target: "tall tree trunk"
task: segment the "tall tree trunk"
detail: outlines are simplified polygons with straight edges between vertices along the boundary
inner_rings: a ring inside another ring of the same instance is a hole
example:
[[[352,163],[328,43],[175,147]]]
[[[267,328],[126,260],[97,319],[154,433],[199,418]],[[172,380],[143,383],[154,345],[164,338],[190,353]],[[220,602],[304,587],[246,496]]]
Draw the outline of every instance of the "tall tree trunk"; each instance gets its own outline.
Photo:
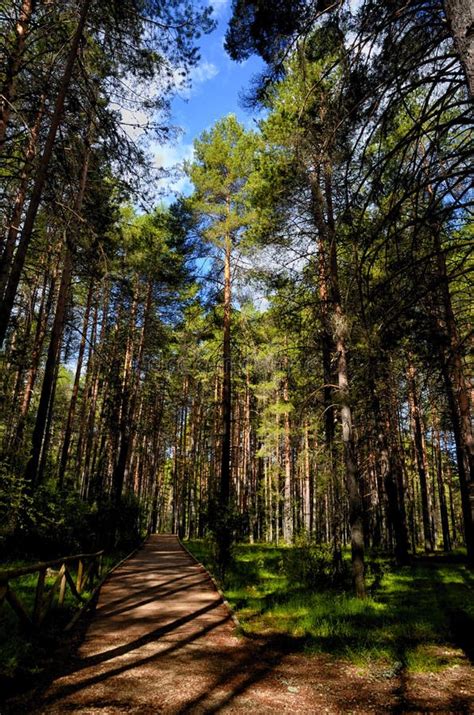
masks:
[[[43,380],[41,395],[33,433],[31,455],[26,468],[25,475],[26,480],[33,488],[42,480],[42,466],[45,462],[45,448],[48,438],[47,421],[48,411],[52,410],[55,386],[55,376],[57,372],[61,345],[70,293],[73,264],[73,258],[68,227],[65,232],[64,251],[64,262],[55,315]],[[90,144],[87,139],[75,205],[76,214],[80,215],[86,188],[89,168],[90,150]]]
[[[359,486],[360,478],[355,451],[352,413],[349,402],[349,384],[346,353],[347,327],[347,321],[340,306],[335,305],[335,342],[337,354],[337,368],[344,458],[349,505],[349,520],[351,531],[351,548],[353,577],[356,595],[360,598],[365,597],[364,550],[363,507]]]
[[[441,441],[439,421],[439,416],[434,401],[432,401],[431,408],[431,412],[433,432],[433,437],[434,457],[440,508],[441,523],[443,538],[443,551],[451,551],[451,542],[449,528],[449,522],[446,498],[443,470],[443,459],[441,445]]]
[[[20,407],[15,440],[18,447],[22,443],[25,426],[26,418],[28,414],[40,364],[41,356],[49,319],[54,301],[56,289],[56,267],[53,267],[49,277],[45,278],[43,293],[38,313],[36,329],[30,360],[30,365],[24,388]]]
[[[465,73],[470,95],[474,100],[474,6],[471,0],[444,0],[445,12],[455,44],[457,52]]]
[[[128,322],[128,332],[123,363],[121,385],[116,399],[113,403],[114,411],[111,422],[116,423],[117,427],[115,431],[116,437],[114,441],[113,449],[118,455],[116,460],[113,454],[114,466],[112,472],[112,494],[114,505],[116,511],[115,516],[117,523],[121,507],[125,472],[129,443],[130,427],[129,412],[131,404],[132,388],[132,368],[134,348],[134,335],[136,327],[136,315],[139,299],[138,286],[135,286],[133,299]],[[113,539],[118,535],[114,533]]]
[[[15,43],[8,55],[5,72],[5,79],[0,97],[0,154],[3,148],[7,128],[11,112],[16,95],[16,91],[17,77],[21,66],[21,62],[26,43],[30,21],[36,5],[36,0],[23,0],[21,6],[19,15],[15,30]]]
[[[435,227],[433,231],[434,246],[437,264],[437,273],[442,311],[441,319],[436,309],[432,307],[436,330],[445,338],[437,341],[441,367],[454,435],[461,495],[465,540],[470,563],[474,565],[474,438],[472,427],[471,409],[468,386],[463,363],[461,348],[462,342],[459,335],[452,304],[445,253],[442,249],[439,230]]]
[[[22,387],[24,382],[24,376],[27,366],[27,350],[26,346],[30,347],[32,329],[34,320],[35,308],[39,292],[39,283],[41,274],[34,277],[33,283],[28,302],[25,321],[21,331],[21,340],[25,346],[21,353],[21,358],[17,360],[18,364],[14,381],[10,370],[8,376],[8,383],[13,385],[13,390],[10,397],[9,385],[5,385],[3,389],[4,398],[5,402],[9,404],[8,411],[8,417],[5,423],[3,442],[7,450],[12,442],[14,445],[14,437],[16,429],[18,408],[21,400]],[[44,307],[45,291],[43,282],[43,289],[41,294],[40,313]],[[44,268],[45,261],[40,261],[40,268]]]
[[[434,550],[434,546],[432,534],[428,490],[428,476],[426,448],[421,411],[418,398],[416,382],[416,370],[411,357],[407,370],[407,378],[409,393],[409,402],[416,463],[419,479],[421,498],[424,546],[426,552],[430,552]]]
[[[100,336],[97,337],[98,330],[99,310],[98,301],[94,307],[94,314],[91,331],[90,342],[86,372],[86,381],[79,419],[79,432],[76,449],[75,468],[81,490],[81,494],[84,499],[89,499],[90,476],[89,467],[97,408],[97,401],[99,393],[100,369],[100,362],[97,350],[97,345],[102,346],[106,332],[108,308],[110,294],[109,287],[106,283],[104,287]]]
[[[59,126],[61,122],[65,100],[69,87],[78,53],[79,46],[92,0],[83,0],[79,20],[71,44],[66,65],[61,82],[39,166],[35,179],[18,246],[13,260],[7,285],[0,306],[0,346],[3,344],[10,319],[18,286],[32,235],[46,180]]]
[[[333,380],[332,357],[334,346],[330,314],[331,310],[330,301],[331,286],[329,264],[334,262],[333,252],[336,246],[333,240],[330,247],[328,238],[329,228],[324,219],[323,206],[323,198],[319,184],[319,178],[311,181],[312,208],[315,224],[318,230],[318,271],[321,324],[321,341],[323,376],[324,382],[323,391],[325,443],[329,455],[331,474],[333,485],[333,505],[331,522],[333,538],[333,562],[335,572],[341,572],[342,566],[340,495],[340,488],[335,447],[334,443],[336,418]],[[331,227],[334,228],[334,222],[331,214]]]
[[[349,503],[349,521],[351,532],[352,571],[355,590],[358,597],[365,598],[363,505],[360,490],[361,476],[359,472],[356,456],[353,423],[349,397],[350,393],[346,349],[348,334],[347,318],[342,308],[338,274],[335,223],[333,214],[331,168],[326,164],[323,170],[324,196],[321,190],[319,176],[312,179],[313,214],[318,232],[322,254],[327,257],[327,267],[330,291],[329,296],[333,339],[336,355],[338,390],[338,399],[341,423],[346,485]],[[323,217],[326,209],[327,221]]]
[[[399,484],[403,479],[397,459],[395,440],[389,440],[395,427],[390,414],[391,408],[389,399],[383,411],[374,378],[378,371],[374,361],[369,362],[370,374],[368,378],[372,400],[372,406],[376,424],[378,451],[378,463],[380,475],[386,491],[388,502],[388,516],[395,540],[395,556],[398,563],[405,564],[408,560],[408,539],[403,489],[399,489]],[[390,390],[389,377],[385,375],[384,383],[387,390]]]
[[[35,123],[30,131],[30,136],[25,155],[25,160],[10,219],[6,238],[0,262],[0,299],[3,298],[8,281],[8,277],[20,227],[21,219],[26,198],[28,183],[32,169],[37,147],[39,131],[44,111],[45,95],[43,94],[40,101],[40,106],[37,114]]]
[[[113,481],[116,506],[119,510],[124,486],[128,480],[128,473],[136,434],[136,430],[134,425],[140,377],[144,353],[145,340],[149,322],[152,302],[153,284],[151,278],[148,283],[146,299],[144,310],[143,321],[139,342],[135,367],[135,381],[131,377],[131,364],[132,348],[130,344],[127,354],[124,375],[124,395],[126,395],[122,409],[119,453],[113,476]],[[133,309],[130,333],[133,334],[135,319],[135,309]]]
[[[46,434],[46,430],[49,411],[54,391],[56,369],[58,363],[67,307],[72,271],[72,256],[66,240],[64,251],[64,261],[55,315],[44,373],[40,399],[32,439],[31,454],[25,472],[25,478],[33,490],[41,481],[42,475],[40,469],[41,461]]]
[[[315,530],[314,507],[314,480],[312,470],[312,464],[310,455],[309,440],[309,425],[306,420],[304,427],[304,517],[303,521],[305,529],[310,539],[313,537]],[[317,437],[315,431],[314,440],[315,452],[317,448]]]
[[[283,494],[283,513],[282,517],[283,538],[286,543],[291,543],[293,539],[293,510],[292,487],[292,470],[291,447],[291,435],[290,416],[289,411],[290,407],[289,396],[289,381],[288,377],[289,365],[288,356],[287,352],[288,348],[287,337],[285,336],[284,374],[283,387],[283,400],[285,405],[284,422],[284,471]]]
[[[79,393],[79,389],[83,360],[85,351],[87,332],[92,301],[93,287],[93,281],[91,280],[88,292],[79,348],[76,367],[75,376],[64,434],[63,438],[58,475],[58,483],[61,488],[63,484],[65,473],[69,456],[69,451],[76,408]]]
[[[225,237],[224,256],[224,304],[223,347],[223,375],[222,398],[222,426],[223,430],[221,460],[219,500],[219,518],[220,522],[218,531],[219,547],[219,565],[222,575],[224,575],[230,560],[230,550],[232,537],[230,519],[231,457],[232,400],[231,385],[231,236],[227,233]]]

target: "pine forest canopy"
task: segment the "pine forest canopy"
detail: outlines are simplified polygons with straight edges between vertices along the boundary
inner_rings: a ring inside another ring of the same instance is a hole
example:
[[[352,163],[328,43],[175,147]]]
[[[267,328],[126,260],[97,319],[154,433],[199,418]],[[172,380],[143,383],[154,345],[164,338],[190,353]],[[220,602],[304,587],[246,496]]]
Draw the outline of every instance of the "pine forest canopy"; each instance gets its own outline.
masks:
[[[184,170],[191,189],[173,200],[156,198],[162,179],[145,141],[137,139],[133,117],[148,116],[143,134],[157,146],[176,136],[171,109],[174,93],[191,81],[200,60],[198,45],[216,27],[212,7],[187,0],[13,0],[1,3],[0,129],[2,240],[0,266],[1,403],[0,544],[2,552],[48,553],[116,544],[146,530],[172,531],[188,538],[214,535],[222,577],[229,566],[233,542],[292,543],[303,539],[330,547],[334,572],[342,567],[344,549],[350,546],[355,594],[365,596],[365,550],[383,550],[405,565],[412,554],[465,547],[470,564],[474,561],[474,446],[472,426],[472,163],[472,98],[474,94],[474,11],[469,0],[361,2],[234,0],[224,47],[238,63],[258,54],[266,68],[245,91],[245,103],[256,112],[251,131],[233,115],[221,117],[197,138]]]

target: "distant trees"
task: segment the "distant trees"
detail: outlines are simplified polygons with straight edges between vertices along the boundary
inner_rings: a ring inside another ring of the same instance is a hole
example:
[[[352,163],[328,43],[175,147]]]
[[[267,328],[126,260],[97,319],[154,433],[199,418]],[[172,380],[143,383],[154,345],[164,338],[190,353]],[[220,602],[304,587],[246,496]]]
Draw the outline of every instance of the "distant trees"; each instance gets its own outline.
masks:
[[[452,279],[442,278],[443,270],[428,281],[421,271],[457,248],[425,243],[421,236],[433,236],[452,231],[455,222],[462,221],[470,201],[467,194],[465,154],[469,112],[461,73],[446,28],[444,9],[454,37],[457,53],[468,78],[469,10],[460,3],[401,4],[364,2],[354,16],[343,2],[328,6],[314,2],[297,8],[293,16],[289,3],[281,3],[269,22],[270,5],[243,0],[235,5],[225,44],[232,57],[240,61],[255,51],[267,61],[270,71],[255,87],[254,100],[272,102],[272,88],[279,76],[303,78],[307,85],[306,94],[295,98],[295,124],[299,133],[312,123],[321,138],[332,123],[321,97],[325,84],[332,75],[340,78],[333,94],[339,109],[335,125],[340,132],[346,115],[350,119],[348,144],[341,158],[347,169],[338,176],[344,191],[338,206],[338,232],[354,241],[355,261],[353,268],[361,292],[364,323],[381,298],[376,289],[365,304],[364,283],[373,281],[381,250],[394,253],[385,278],[385,289],[403,265],[414,280],[408,290],[411,300],[436,301]],[[458,365],[458,377],[451,376],[458,385],[458,408],[450,407],[453,434],[457,446],[466,540],[471,558],[473,553],[472,530],[472,507],[466,506],[472,489],[464,475],[468,459],[460,456],[460,441],[467,445],[472,439],[467,433],[460,439],[459,415],[470,412],[459,375],[464,371],[453,347],[450,366]],[[398,477],[398,489],[386,462],[387,486],[392,503],[390,513],[401,559],[406,552],[402,483]],[[296,58],[324,59],[327,67],[322,77],[312,75],[306,66],[295,69]],[[427,534],[429,533],[423,459],[418,460]],[[444,376],[448,403],[454,403],[445,361],[442,355],[437,367]],[[445,315],[451,315],[449,286],[443,300]],[[415,327],[410,316],[409,322],[399,321],[399,330],[408,332]],[[381,334],[383,344],[395,327],[382,318],[386,338]],[[326,142],[320,155],[330,157],[330,145]],[[373,407],[380,413],[380,402],[374,391]],[[340,54],[334,53],[334,36],[339,38]],[[382,365],[386,358],[375,356],[370,360]],[[399,305],[399,294],[391,293],[393,304]],[[317,234],[324,236],[324,224],[320,221]],[[365,326],[372,337],[376,324]],[[463,267],[467,255],[461,248]],[[446,343],[460,345],[446,336]],[[322,218],[331,214],[322,209]],[[405,235],[411,246],[403,243]]]
[[[150,218],[149,242],[158,244],[149,250],[150,273],[130,286],[132,314],[122,376],[105,369],[104,358],[94,353],[109,337],[111,323],[123,337],[122,295],[129,278],[128,256],[120,255],[119,238],[126,232],[119,218],[120,204],[136,190],[149,161],[126,127],[129,119],[142,111],[150,117],[146,130],[159,140],[169,139],[170,129],[166,114],[177,68],[186,75],[199,58],[194,44],[197,36],[213,27],[209,9],[181,0],[166,3],[146,2],[32,2],[3,3],[1,20],[3,60],[0,69],[0,151],[2,156],[0,290],[0,342],[3,347],[1,368],[3,391],[1,424],[6,485],[14,482],[20,511],[44,488],[79,489],[87,500],[89,493],[114,494],[117,511],[128,480],[141,406],[138,395],[146,353],[145,335],[157,310],[157,285],[178,285],[184,278],[182,228],[166,216]],[[121,403],[114,407],[120,429],[113,441],[119,456],[105,454],[112,448],[104,431],[109,416],[103,388]],[[67,414],[58,415],[59,383],[67,378],[63,365],[70,363],[75,371]],[[165,270],[160,262],[166,252],[182,255],[173,269]],[[161,257],[153,265],[152,250]]]
[[[144,103],[166,109],[170,66],[179,60],[192,65],[194,32],[209,28],[208,11],[192,13],[190,4],[91,3],[78,36],[84,3],[20,3],[6,21],[7,64],[4,72],[5,182],[0,199],[4,210],[3,299],[13,294],[2,355],[2,508],[9,507],[7,535],[36,533],[55,503],[62,514],[72,507],[98,540],[117,541],[126,530],[148,527],[194,537],[213,533],[223,574],[235,539],[295,542],[306,539],[331,546],[335,577],[344,571],[343,547],[351,545],[355,593],[364,597],[364,554],[367,549],[390,550],[399,563],[408,563],[411,553],[465,545],[473,558],[472,406],[469,345],[472,338],[471,275],[470,106],[459,44],[454,46],[441,3],[363,3],[355,14],[345,3],[258,3],[237,1],[226,44],[234,59],[244,59],[256,50],[268,62],[268,72],[255,83],[251,99],[264,109],[256,131],[246,131],[233,116],[221,119],[195,142],[195,156],[186,169],[195,189],[178,204],[139,216],[126,203],[147,168],[146,156],[123,131],[115,104],[128,75],[137,83],[159,77],[164,91]],[[126,111],[145,106],[123,87]],[[39,63],[35,78],[30,78],[30,57]],[[174,28],[189,20],[189,35]],[[67,56],[74,59],[65,87]],[[117,43],[117,64],[108,61]],[[166,137],[166,122],[156,130]]]
[[[231,524],[233,507],[231,471],[232,457],[232,349],[231,345],[232,279],[232,253],[238,242],[239,236],[249,222],[248,177],[251,172],[253,155],[249,137],[234,117],[230,115],[216,123],[210,132],[205,132],[195,143],[195,159],[188,169],[188,174],[195,187],[191,205],[196,216],[202,237],[216,245],[221,253],[223,268],[223,288],[222,309],[223,313],[222,342],[222,425],[220,479],[216,504],[217,512],[215,528],[218,540],[220,569],[224,573],[229,561],[232,536]]]

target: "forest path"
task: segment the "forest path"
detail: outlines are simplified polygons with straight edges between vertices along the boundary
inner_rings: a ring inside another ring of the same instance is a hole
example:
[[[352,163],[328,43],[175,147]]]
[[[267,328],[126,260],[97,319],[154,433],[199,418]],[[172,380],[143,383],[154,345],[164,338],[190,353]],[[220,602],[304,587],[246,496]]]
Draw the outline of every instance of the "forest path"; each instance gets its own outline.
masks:
[[[272,637],[255,640],[237,637],[230,612],[215,589],[206,571],[184,550],[174,535],[152,535],[143,548],[116,570],[103,586],[97,607],[79,650],[59,667],[60,673],[41,695],[37,693],[34,702],[6,712],[57,714],[71,713],[96,714],[134,713],[144,715],[190,713],[333,713],[411,712],[410,708],[437,704],[437,712],[453,712],[466,674],[461,667],[447,683],[424,677],[419,681],[368,677],[353,666],[322,655],[310,657],[300,652],[290,652]]]
[[[56,679],[41,699],[36,712],[47,713],[160,713],[243,711],[276,712],[294,711],[296,693],[290,693],[287,687],[276,682],[281,698],[274,696],[275,683],[256,684],[268,676],[273,668],[272,654],[268,652],[263,659],[256,646],[237,636],[231,615],[205,570],[184,550],[174,535],[152,535],[142,549],[115,571],[102,588],[98,604],[82,645],[67,668],[67,674]],[[311,712],[314,708],[306,709],[301,701],[298,712]]]

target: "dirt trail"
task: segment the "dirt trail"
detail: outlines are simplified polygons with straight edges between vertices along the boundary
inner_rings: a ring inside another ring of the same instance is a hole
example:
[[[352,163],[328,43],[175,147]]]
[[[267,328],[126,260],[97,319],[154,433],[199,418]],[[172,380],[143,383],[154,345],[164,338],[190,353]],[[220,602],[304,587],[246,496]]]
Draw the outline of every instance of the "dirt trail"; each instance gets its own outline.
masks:
[[[97,608],[80,649],[63,668],[63,672],[27,712],[42,713],[101,713],[105,715],[119,713],[156,714],[232,712],[241,713],[370,713],[435,711],[440,712],[467,712],[466,673],[462,667],[446,681],[426,676],[420,681],[361,676],[355,667],[325,657],[286,653],[271,640],[250,641],[236,635],[231,615],[203,569],[182,548],[175,536],[153,535],[138,553],[115,571],[103,587]]]

